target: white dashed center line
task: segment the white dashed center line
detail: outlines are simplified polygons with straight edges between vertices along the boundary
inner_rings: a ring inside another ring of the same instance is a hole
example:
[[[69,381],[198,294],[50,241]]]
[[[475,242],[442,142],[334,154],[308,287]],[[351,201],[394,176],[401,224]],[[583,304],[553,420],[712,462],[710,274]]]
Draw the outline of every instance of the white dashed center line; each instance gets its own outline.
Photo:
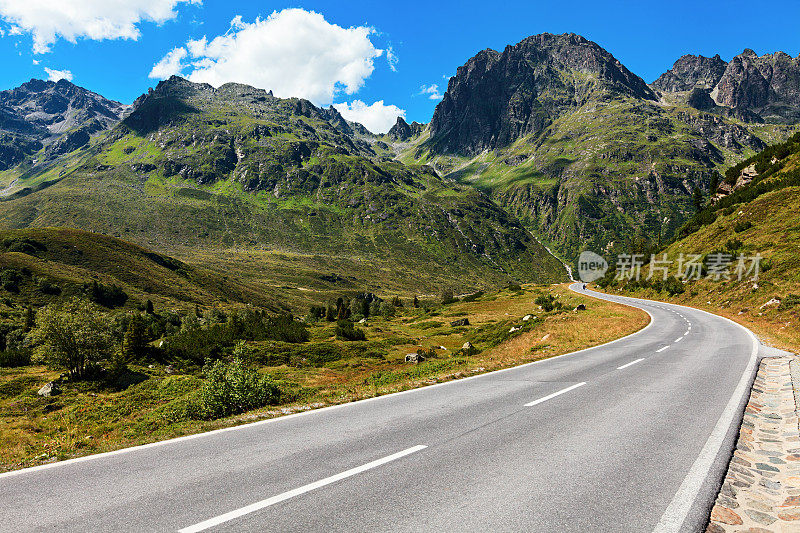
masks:
[[[622,370],[644,360],[644,358],[640,358],[635,360],[621,366],[617,367],[618,370]]]
[[[179,530],[179,533],[193,533],[200,532],[278,503],[344,479],[388,463],[427,448],[425,445],[418,445],[363,465],[283,493],[207,520]]]
[[[586,382],[582,382],[556,392],[549,395],[533,401],[524,405],[525,407],[529,407],[534,406],[549,400],[586,384]]]

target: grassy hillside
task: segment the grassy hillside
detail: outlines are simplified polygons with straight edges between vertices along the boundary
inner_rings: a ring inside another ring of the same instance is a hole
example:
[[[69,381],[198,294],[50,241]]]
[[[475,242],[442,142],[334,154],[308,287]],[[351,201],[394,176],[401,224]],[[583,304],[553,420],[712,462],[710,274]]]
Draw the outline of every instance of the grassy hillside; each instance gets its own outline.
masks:
[[[663,250],[674,259],[682,253],[706,256],[710,253],[720,251],[736,256],[742,254],[748,257],[759,253],[763,257],[758,282],[734,279],[719,282],[706,279],[685,283],[683,293],[672,296],[674,301],[706,308],[724,314],[744,323],[773,343],[796,351],[800,349],[800,236],[800,133],[785,143],[774,146],[732,168],[726,179],[734,184],[742,169],[753,167],[758,174],[750,183],[737,189],[705,208],[688,222],[681,232],[684,236]],[[622,285],[616,283],[610,287],[659,298],[667,297],[666,292],[656,290],[647,282]]]
[[[319,288],[307,285],[309,274],[345,280],[348,286],[366,285],[410,292],[435,292],[450,284],[458,291],[505,284],[509,280],[548,282],[565,280],[564,268],[519,223],[479,190],[440,178],[430,167],[403,164],[380,156],[364,137],[347,133],[329,113],[299,99],[280,99],[250,87],[230,83],[218,89],[173,78],[136,103],[134,111],[102,142],[89,149],[77,165],[45,175],[18,177],[0,204],[0,223],[8,227],[71,226],[123,238],[194,263],[226,269],[240,262],[246,279],[280,290],[298,290]]]
[[[706,194],[722,170],[756,153],[765,146],[761,139],[784,139],[793,131],[793,127],[770,125],[748,125],[688,107],[621,97],[590,101],[554,121],[540,133],[524,137],[504,148],[470,157],[431,152],[427,134],[401,146],[400,161],[429,164],[445,175],[484,191],[565,257],[572,258],[585,249],[611,253],[629,248],[632,242],[645,240],[655,243],[669,240],[694,212],[691,199],[695,186]]]
[[[117,287],[125,296],[108,295],[107,307],[140,307],[149,299],[159,308],[188,308],[196,306],[230,305],[247,303],[274,309],[284,308],[277,299],[265,291],[233,281],[229,278],[112,237],[68,228],[37,228],[21,230],[0,230],[0,275],[3,285],[0,291],[6,303],[28,305],[36,307],[73,295],[92,297],[93,283],[108,288]]]

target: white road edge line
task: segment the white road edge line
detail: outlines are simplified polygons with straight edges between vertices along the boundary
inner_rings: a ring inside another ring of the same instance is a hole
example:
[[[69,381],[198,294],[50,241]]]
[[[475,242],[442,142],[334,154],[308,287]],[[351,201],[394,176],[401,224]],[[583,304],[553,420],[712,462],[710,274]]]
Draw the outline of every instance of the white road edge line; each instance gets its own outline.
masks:
[[[659,353],[669,348],[671,346],[669,345],[668,345],[656,350],[656,353]]]
[[[683,338],[683,337],[684,336],[680,337],[673,342],[676,343],[680,342]]]
[[[566,388],[558,391],[549,395],[538,399],[524,405],[526,407],[531,407],[539,404],[554,398],[586,384],[586,382],[581,382]]]
[[[339,409],[352,407],[375,401],[383,401],[407,394],[414,394],[440,387],[452,386],[473,380],[485,378],[535,365],[546,363],[561,358],[572,356],[606,347],[623,341],[643,333],[653,326],[655,320],[652,314],[646,309],[637,308],[647,313],[650,319],[646,326],[637,331],[609,342],[572,352],[515,366],[431,385],[406,390],[320,408],[311,409],[267,419],[174,438],[126,448],[64,460],[6,472],[0,474],[0,479],[39,471],[143,450],[207,437],[227,432],[251,429],[255,427],[268,424],[284,422],[301,417],[317,415]]]
[[[685,521],[721,449],[728,431],[739,413],[739,407],[748,392],[751,379],[754,375],[758,359],[759,341],[749,329],[726,317],[695,308],[674,304],[668,304],[723,319],[745,331],[752,341],[752,348],[749,361],[732,395],[705,444],[652,533],[679,533]],[[640,299],[621,297],[622,300],[650,302]],[[604,294],[591,291],[598,295]]]
[[[635,360],[621,366],[617,367],[618,370],[622,370],[644,360],[644,358],[640,358]]]
[[[399,452],[320,480],[249,505],[179,530],[179,533],[197,533],[284,501],[366,471],[396,460],[427,448],[425,445],[418,445]]]

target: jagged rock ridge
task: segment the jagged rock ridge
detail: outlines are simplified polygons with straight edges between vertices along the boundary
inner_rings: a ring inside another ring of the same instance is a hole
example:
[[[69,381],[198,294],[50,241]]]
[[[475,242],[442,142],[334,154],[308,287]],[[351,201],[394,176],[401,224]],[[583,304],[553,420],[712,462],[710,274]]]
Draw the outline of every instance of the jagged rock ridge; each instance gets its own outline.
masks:
[[[105,98],[63,79],[56,82],[33,79],[16,88],[0,92],[0,171],[21,163],[27,157],[44,148],[43,159],[48,160],[77,149],[87,144],[92,136],[112,128],[125,114],[129,106]]]

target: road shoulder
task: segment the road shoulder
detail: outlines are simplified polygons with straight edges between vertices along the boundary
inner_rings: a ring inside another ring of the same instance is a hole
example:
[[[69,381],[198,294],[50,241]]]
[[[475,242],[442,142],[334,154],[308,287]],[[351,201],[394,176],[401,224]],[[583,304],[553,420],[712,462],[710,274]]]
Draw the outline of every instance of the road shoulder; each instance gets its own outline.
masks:
[[[798,427],[798,400],[795,389],[800,389],[800,382],[793,384],[792,375],[800,379],[800,361],[792,355],[762,359],[742,421],[737,444],[720,491],[713,508],[707,531],[711,533],[800,531],[800,431]]]

